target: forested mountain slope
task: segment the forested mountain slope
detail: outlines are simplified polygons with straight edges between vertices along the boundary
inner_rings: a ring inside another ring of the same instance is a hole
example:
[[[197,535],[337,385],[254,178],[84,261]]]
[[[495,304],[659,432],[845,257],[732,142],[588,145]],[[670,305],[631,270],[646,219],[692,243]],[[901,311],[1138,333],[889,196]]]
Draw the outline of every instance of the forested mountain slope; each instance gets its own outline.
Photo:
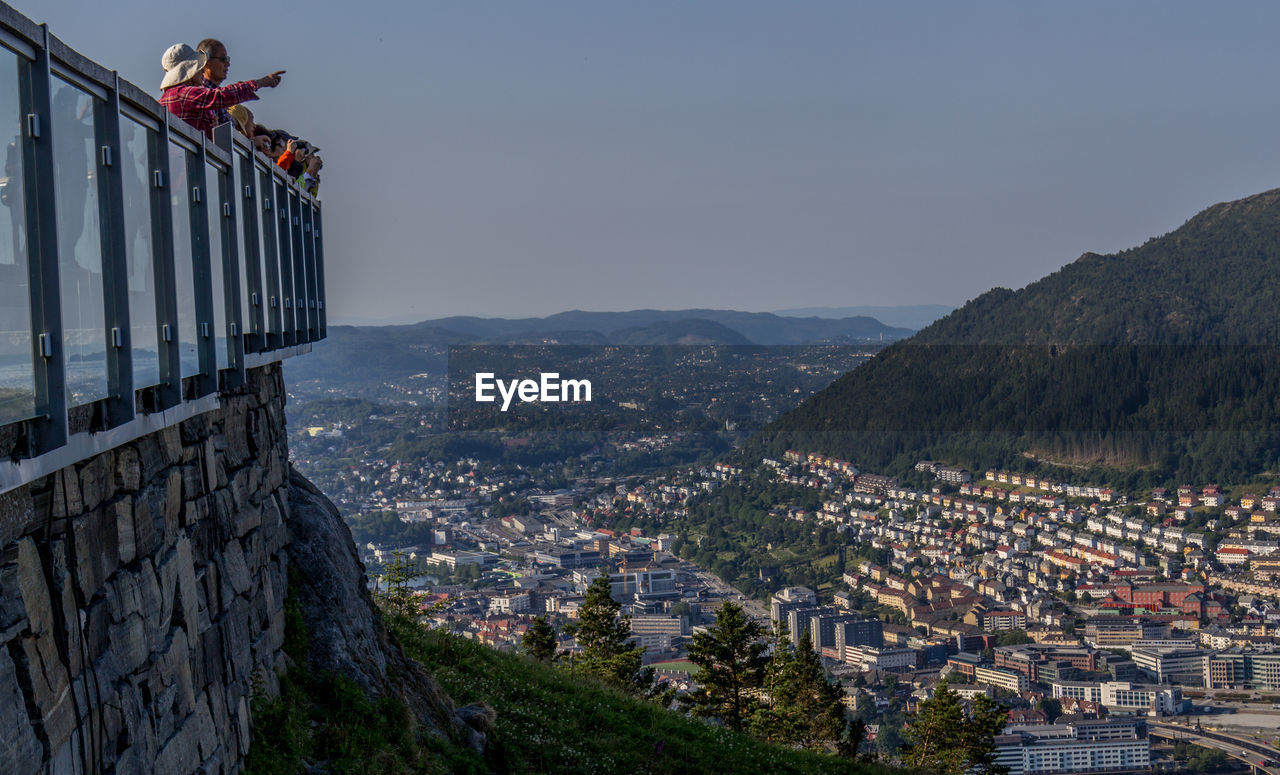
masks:
[[[936,457],[975,467],[1002,465],[1025,468],[1045,462],[1096,469],[1097,476],[1236,481],[1280,468],[1280,238],[1280,189],[1210,207],[1173,232],[1112,256],[1087,253],[1062,269],[1018,291],[996,288],[912,336],[891,346],[764,430],[749,452],[795,447],[821,450],[850,459],[870,470],[903,471],[921,457]]]

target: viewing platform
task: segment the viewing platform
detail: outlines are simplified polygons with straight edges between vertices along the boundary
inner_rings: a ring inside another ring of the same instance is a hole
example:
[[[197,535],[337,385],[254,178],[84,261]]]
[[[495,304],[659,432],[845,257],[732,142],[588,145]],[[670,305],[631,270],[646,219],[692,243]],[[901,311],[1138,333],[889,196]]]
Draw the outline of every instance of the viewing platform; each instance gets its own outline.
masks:
[[[306,352],[326,334],[321,204],[227,124],[216,129],[214,142],[165,110],[149,93],[86,58],[7,5],[0,3],[0,141],[4,146],[4,168],[0,183],[0,458],[0,493],[219,406],[219,396],[243,388],[248,370]],[[158,55],[169,41],[153,41]]]

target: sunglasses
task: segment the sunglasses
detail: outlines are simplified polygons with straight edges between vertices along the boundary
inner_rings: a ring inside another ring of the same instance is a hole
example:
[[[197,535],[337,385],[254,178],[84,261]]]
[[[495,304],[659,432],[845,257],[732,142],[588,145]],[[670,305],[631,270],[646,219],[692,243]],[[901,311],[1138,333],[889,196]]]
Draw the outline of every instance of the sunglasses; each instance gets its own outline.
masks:
[[[230,64],[231,60],[230,56],[214,57],[212,56],[207,58],[211,60],[221,61],[228,65]]]

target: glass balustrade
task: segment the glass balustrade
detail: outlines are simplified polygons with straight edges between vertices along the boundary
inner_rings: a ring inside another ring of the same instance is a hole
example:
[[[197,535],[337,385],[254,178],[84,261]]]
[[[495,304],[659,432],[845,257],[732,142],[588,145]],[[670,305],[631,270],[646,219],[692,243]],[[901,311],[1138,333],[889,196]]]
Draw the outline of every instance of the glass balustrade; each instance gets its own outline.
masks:
[[[0,17],[0,140],[5,160],[0,182],[0,428],[5,431],[0,457],[36,459],[66,444],[71,434],[92,434],[134,423],[141,433],[143,418],[243,385],[244,369],[306,351],[304,344],[324,338],[324,276],[318,201],[280,174],[270,160],[224,126],[211,141],[167,113],[150,95],[70,50],[31,21],[15,13]],[[172,423],[188,415],[178,412],[161,420]]]
[[[35,410],[30,279],[27,252],[27,231],[22,150],[23,136],[23,115],[19,100],[20,61],[17,54],[0,47],[0,140],[4,145],[4,166],[0,180],[0,425],[31,418]]]

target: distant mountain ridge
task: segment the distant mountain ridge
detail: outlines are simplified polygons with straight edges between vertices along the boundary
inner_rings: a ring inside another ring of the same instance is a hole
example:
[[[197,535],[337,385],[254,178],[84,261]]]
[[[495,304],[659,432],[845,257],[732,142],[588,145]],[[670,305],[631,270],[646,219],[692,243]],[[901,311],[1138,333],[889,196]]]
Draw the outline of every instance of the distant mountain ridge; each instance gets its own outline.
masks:
[[[779,310],[773,310],[774,314],[785,317],[815,317],[833,319],[852,317],[871,317],[888,325],[919,330],[953,311],[955,307],[938,304],[926,304],[924,305],[902,305],[884,306],[866,305],[842,307],[813,307]]]
[[[645,309],[621,312],[593,312],[574,310],[540,318],[509,319],[456,316],[430,320],[404,326],[389,326],[380,328],[407,329],[438,328],[487,342],[503,338],[536,337],[552,332],[596,332],[613,344],[612,334],[626,330],[631,337],[636,329],[662,324],[660,338],[670,336],[674,330],[671,324],[682,324],[691,328],[706,328],[700,321],[715,323],[733,332],[734,343],[768,345],[804,344],[830,340],[865,341],[895,340],[910,335],[913,329],[888,326],[873,318],[863,316],[832,319],[813,317],[804,318],[786,317],[769,313],[706,309],[664,310]]]
[[[760,438],[770,448],[808,445],[890,473],[904,471],[914,460],[931,456],[973,466],[1009,465],[1024,469],[1046,459],[1068,465],[1143,472],[1147,478],[1175,477],[1205,481],[1236,481],[1280,468],[1280,273],[1280,189],[1207,208],[1173,232],[1113,255],[1085,254],[1062,269],[1018,291],[994,288],[905,340],[893,344],[764,430]]]
[[[761,345],[850,344],[893,341],[912,334],[910,329],[887,326],[874,319],[860,316],[838,319],[784,317],[772,314],[724,310],[696,309],[688,310],[638,310],[623,312],[570,311],[542,318],[509,319],[456,316],[403,325],[379,326],[330,326],[327,339],[315,345],[319,356],[291,364],[291,384],[310,382],[349,392],[361,386],[403,380],[418,373],[445,374],[447,347],[460,344],[669,345]]]

